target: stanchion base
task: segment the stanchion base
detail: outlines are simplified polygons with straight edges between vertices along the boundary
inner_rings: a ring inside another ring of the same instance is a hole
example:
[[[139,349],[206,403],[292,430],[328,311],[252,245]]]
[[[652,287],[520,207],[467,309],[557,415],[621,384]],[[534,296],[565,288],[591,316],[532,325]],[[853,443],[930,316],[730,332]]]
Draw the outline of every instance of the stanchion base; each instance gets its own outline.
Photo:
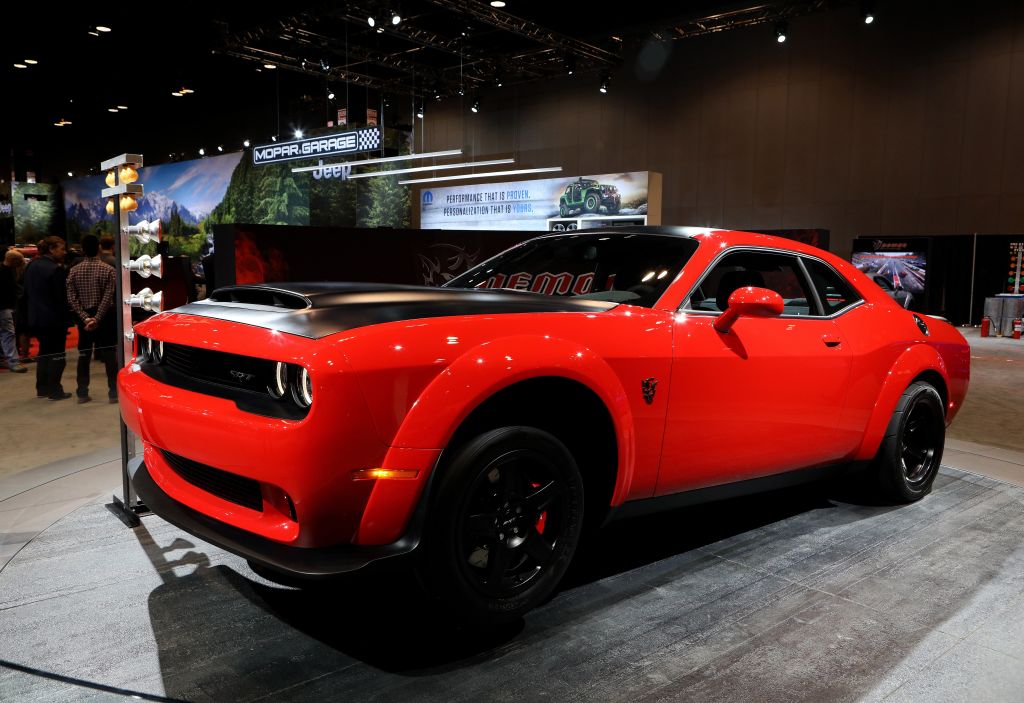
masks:
[[[116,496],[112,496],[112,503],[106,504],[105,507],[116,516],[127,526],[131,528],[138,527],[141,523],[140,518],[153,514],[143,503],[139,502],[132,506],[126,506],[122,500]]]

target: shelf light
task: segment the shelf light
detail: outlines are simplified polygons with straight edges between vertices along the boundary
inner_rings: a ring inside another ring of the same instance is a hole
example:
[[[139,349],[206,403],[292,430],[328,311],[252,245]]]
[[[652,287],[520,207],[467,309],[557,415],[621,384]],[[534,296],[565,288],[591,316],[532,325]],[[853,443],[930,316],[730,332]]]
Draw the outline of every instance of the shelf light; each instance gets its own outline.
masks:
[[[378,176],[387,176],[418,172],[480,166],[508,164],[514,163],[514,159],[508,158],[470,162],[465,162],[416,167],[387,171],[367,172],[356,174],[349,174],[348,179],[368,178]]]
[[[399,185],[425,183],[449,180],[462,180],[496,176],[515,175],[532,173],[553,172],[558,172],[562,171],[562,166],[556,167],[545,167],[526,169],[518,169],[503,171],[498,171],[470,174],[466,174],[434,177],[421,179],[412,179],[399,181]]]
[[[347,165],[352,166],[358,166],[399,161],[448,156],[462,155],[462,148],[456,149],[439,151],[390,157],[381,157],[361,160],[330,164],[331,167]],[[315,171],[325,167],[322,161],[319,165],[293,168],[290,171],[294,173]]]

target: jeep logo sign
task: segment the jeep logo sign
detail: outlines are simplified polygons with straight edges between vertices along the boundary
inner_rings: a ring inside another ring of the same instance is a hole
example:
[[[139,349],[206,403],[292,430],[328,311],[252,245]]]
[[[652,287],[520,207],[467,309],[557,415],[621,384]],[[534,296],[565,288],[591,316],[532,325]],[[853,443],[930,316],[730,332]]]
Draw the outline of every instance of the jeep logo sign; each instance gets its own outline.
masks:
[[[381,149],[381,133],[379,127],[370,127],[287,142],[275,143],[257,146],[253,150],[253,165],[262,165],[284,162],[299,159],[305,159],[358,153]]]

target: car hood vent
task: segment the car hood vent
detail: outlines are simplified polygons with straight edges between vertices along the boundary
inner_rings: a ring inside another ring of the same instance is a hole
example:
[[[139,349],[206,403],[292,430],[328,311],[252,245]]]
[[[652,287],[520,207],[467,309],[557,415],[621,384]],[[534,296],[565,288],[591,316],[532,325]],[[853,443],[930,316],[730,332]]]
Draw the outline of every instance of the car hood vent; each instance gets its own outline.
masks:
[[[437,317],[526,313],[560,313],[569,312],[600,313],[616,307],[617,303],[506,290],[476,289],[460,289],[361,283],[288,283],[271,285],[234,286],[217,289],[209,298],[174,309],[172,313],[189,314],[247,324],[314,339],[347,330],[376,324]]]
[[[218,303],[228,303],[263,306],[283,309],[300,310],[312,307],[312,303],[309,298],[293,291],[269,287],[243,286],[231,286],[216,289],[207,300]]]

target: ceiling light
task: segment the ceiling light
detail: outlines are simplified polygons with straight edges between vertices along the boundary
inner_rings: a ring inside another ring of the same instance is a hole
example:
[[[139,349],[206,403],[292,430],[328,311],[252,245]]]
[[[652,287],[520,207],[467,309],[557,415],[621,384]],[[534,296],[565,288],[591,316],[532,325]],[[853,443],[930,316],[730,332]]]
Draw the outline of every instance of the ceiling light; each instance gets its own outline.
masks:
[[[184,95],[183,93],[175,91],[176,92],[171,92],[172,96],[181,97]]]
[[[546,167],[527,169],[519,169],[471,174],[465,174],[398,181],[400,185],[423,183],[450,180],[461,180],[486,177],[513,175],[530,173],[553,172],[558,172],[562,171],[562,166],[557,167]]]
[[[784,43],[787,39],[787,23],[784,21],[779,21],[776,25],[776,41],[779,43]]]
[[[67,173],[68,177],[73,177],[73,173],[72,171],[68,171]]]
[[[871,12],[866,12],[863,17],[864,24],[872,24],[874,20],[874,16]]]
[[[106,33],[107,32],[111,32],[111,28],[101,25],[97,25],[95,28],[97,31]]]
[[[328,100],[333,100],[335,97],[335,93],[331,90],[329,90],[327,96]]]
[[[127,106],[121,105],[117,105],[116,107],[120,110],[127,110],[128,108]]]
[[[270,138],[272,142],[276,142],[277,141],[277,137],[275,136],[271,136]]]
[[[95,31],[90,29],[88,32],[89,35],[98,37],[99,35],[99,33]]]
[[[194,90],[183,87],[179,91],[183,94],[189,94],[194,93]]]
[[[205,149],[203,148],[199,148],[198,153],[201,156],[205,156]]]
[[[358,166],[382,163],[437,157],[453,156],[462,154],[462,148],[455,149],[389,157],[380,157],[330,164],[333,166],[345,165]],[[325,166],[321,165],[291,168],[291,172],[295,173],[319,170]]]
[[[325,59],[322,58],[320,61],[320,65],[322,70],[326,72],[330,71],[330,66],[329,62]]]
[[[302,139],[303,137],[303,131],[300,129],[295,129],[293,135],[296,139]]]
[[[24,64],[34,65],[38,64],[38,61],[33,59],[24,59]]]
[[[250,141],[249,139],[245,139],[243,142],[243,147],[246,148],[250,147]]]
[[[400,23],[402,19],[399,13],[393,11],[391,19],[391,24],[396,26]]]
[[[498,8],[502,8],[506,6],[506,3],[502,0],[491,0],[490,5],[493,7]]]
[[[599,90],[602,94],[608,93],[610,82],[610,76],[606,73],[601,75],[601,80]]]
[[[471,111],[474,113],[478,113],[480,108],[480,102],[479,98],[473,100],[473,102],[471,106]]]
[[[263,68],[270,70],[272,70],[276,69],[276,65],[268,63],[263,64]]]
[[[219,153],[220,152],[224,152],[222,151],[224,150],[222,145],[218,145],[217,149]]]
[[[416,111],[416,117],[420,119],[423,119],[424,115],[424,108],[422,104],[422,103],[417,106]]]
[[[23,69],[27,68],[27,65],[20,63],[15,63],[12,65],[16,68]]]
[[[376,21],[374,17],[371,16],[367,18],[368,25],[372,28],[376,26]]]
[[[108,108],[108,112],[117,113],[118,111],[119,110],[115,107],[111,107],[113,108]]]

